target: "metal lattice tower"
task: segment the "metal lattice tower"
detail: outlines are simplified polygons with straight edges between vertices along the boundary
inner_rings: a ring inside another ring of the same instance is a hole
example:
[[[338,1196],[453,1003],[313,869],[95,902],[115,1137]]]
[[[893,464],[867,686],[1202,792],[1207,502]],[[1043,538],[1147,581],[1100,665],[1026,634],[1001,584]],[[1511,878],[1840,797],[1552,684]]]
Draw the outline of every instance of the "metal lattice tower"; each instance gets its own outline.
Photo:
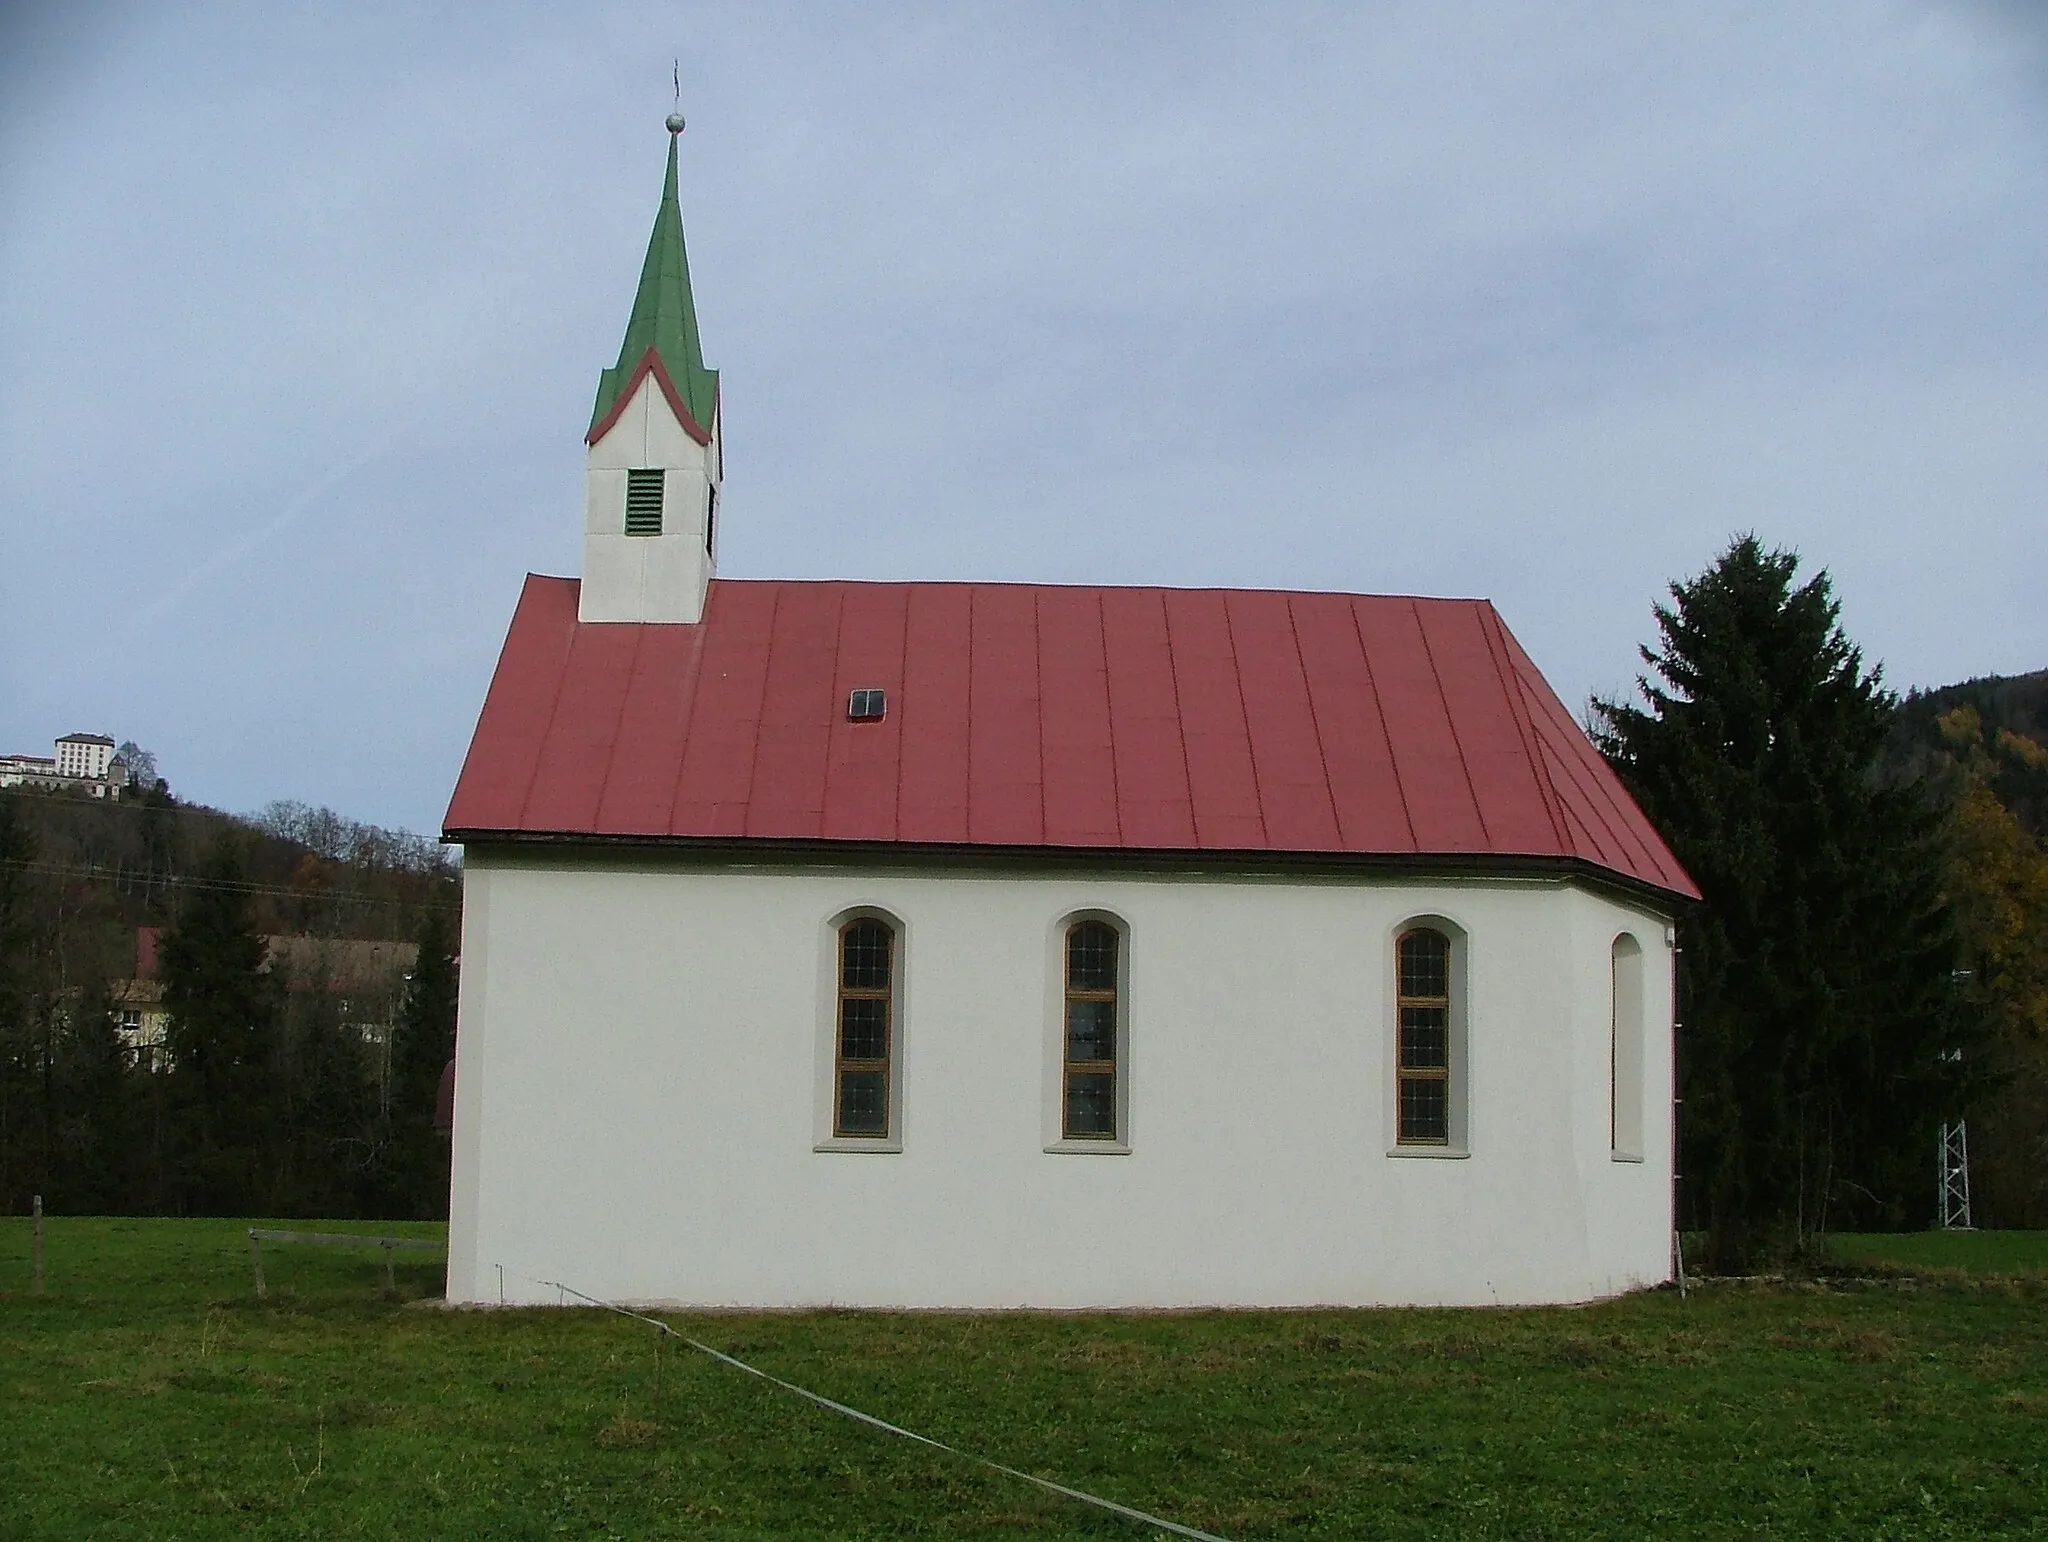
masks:
[[[1940,1164],[1940,1226],[1944,1229],[1974,1229],[1970,1195],[1966,1130],[1964,1122],[1960,1120],[1942,1126]]]

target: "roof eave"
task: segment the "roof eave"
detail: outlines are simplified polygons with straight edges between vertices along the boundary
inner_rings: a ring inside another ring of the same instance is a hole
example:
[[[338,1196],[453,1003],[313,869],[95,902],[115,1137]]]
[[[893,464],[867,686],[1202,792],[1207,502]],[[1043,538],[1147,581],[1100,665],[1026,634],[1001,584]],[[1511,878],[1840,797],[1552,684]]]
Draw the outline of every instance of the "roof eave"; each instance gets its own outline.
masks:
[[[1494,877],[1582,881],[1622,892],[1673,916],[1699,902],[1700,895],[1674,890],[1580,857],[1537,854],[1289,851],[1260,849],[1154,848],[841,840],[816,838],[710,837],[448,827],[439,837],[444,844],[563,850],[575,848],[688,856],[708,861],[789,864],[880,862],[925,866],[1100,867],[1177,872],[1219,870],[1245,874],[1346,874],[1415,877]]]

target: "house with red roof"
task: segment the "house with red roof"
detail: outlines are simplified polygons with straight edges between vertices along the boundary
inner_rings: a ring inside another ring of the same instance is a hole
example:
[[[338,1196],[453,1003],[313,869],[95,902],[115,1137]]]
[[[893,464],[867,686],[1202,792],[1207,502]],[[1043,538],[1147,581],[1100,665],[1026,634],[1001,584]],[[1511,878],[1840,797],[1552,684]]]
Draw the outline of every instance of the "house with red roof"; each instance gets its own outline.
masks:
[[[679,214],[675,118],[662,198],[618,363],[603,372],[590,424],[582,575],[526,579],[444,825],[465,850],[463,968],[452,1130],[451,1301],[557,1301],[556,1281],[610,1300],[713,1307],[1079,1308],[1577,1301],[1664,1281],[1671,1258],[1673,918],[1695,887],[1487,601],[1256,590],[748,580],[719,577],[720,390],[702,355]]]

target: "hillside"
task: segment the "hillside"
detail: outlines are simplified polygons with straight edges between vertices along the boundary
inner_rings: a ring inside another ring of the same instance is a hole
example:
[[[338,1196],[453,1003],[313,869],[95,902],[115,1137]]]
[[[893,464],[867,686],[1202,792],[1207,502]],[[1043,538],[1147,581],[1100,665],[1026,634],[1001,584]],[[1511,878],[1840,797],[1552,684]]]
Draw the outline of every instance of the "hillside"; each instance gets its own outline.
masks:
[[[1914,780],[1931,777],[1952,793],[1964,764],[1979,751],[1986,757],[1989,789],[2037,840],[2048,834],[2048,669],[2018,676],[1988,676],[1909,695],[1900,704],[1896,725],[1885,755],[1886,770]]]
[[[415,937],[423,910],[459,903],[455,857],[432,840],[352,821],[329,810],[280,801],[249,817],[177,800],[155,790],[115,802],[27,788],[0,791],[27,841],[27,855],[12,860],[32,909],[48,927],[61,918],[62,960],[52,960],[60,977],[70,981],[111,979],[131,971],[137,926],[173,927],[212,849],[225,838],[240,845],[256,929],[266,934],[394,940]]]
[[[115,802],[62,787],[0,790],[0,1210],[20,1211],[38,1194],[53,1213],[213,1213],[432,1216],[446,1206],[446,1161],[432,1122],[440,1078],[453,1046],[458,865],[436,842],[285,802],[248,817],[178,802],[159,787]]]

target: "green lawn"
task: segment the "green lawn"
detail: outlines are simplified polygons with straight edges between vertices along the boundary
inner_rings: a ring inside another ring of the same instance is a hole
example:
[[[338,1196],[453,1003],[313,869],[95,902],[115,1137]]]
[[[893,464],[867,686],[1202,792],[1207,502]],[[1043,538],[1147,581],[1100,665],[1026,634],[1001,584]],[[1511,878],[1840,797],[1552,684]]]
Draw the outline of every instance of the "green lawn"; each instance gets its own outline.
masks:
[[[1061,1316],[834,1313],[676,1318],[678,1326],[767,1370],[948,1442],[1244,1542],[1275,1537],[2039,1537],[2048,1524],[2048,1280],[1936,1274],[1869,1285],[1712,1285],[1689,1298],[1658,1292],[1584,1309]],[[265,1247],[271,1300],[253,1300],[242,1221],[50,1220],[48,1295],[28,1293],[28,1222],[0,1219],[0,1535],[9,1539],[267,1537],[1144,1537],[1155,1533],[841,1419],[701,1356],[658,1347],[652,1329],[596,1311],[447,1312],[386,1299],[379,1254]],[[2043,1238],[1843,1239],[1840,1255],[1924,1268],[2037,1266]],[[400,1262],[400,1297],[434,1291],[436,1265]]]
[[[1846,1263],[1876,1263],[1908,1269],[1960,1269],[1982,1275],[2010,1275],[2048,1272],[2048,1232],[2008,1231],[1928,1231],[1902,1234],[1842,1234],[1830,1238],[1830,1253]]]

